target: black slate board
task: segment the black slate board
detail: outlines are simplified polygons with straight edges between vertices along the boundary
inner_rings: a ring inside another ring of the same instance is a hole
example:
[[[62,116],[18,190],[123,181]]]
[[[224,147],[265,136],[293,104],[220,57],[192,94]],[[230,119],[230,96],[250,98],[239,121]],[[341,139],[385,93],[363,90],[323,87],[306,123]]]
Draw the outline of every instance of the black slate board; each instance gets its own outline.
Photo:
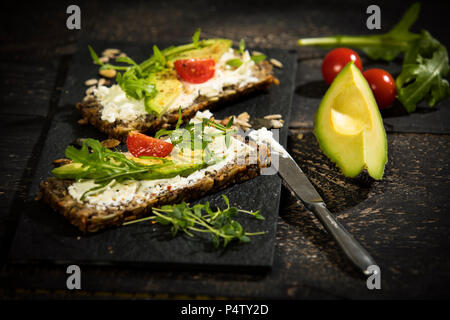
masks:
[[[431,108],[424,101],[418,104],[417,110],[409,115],[397,99],[389,109],[382,111],[384,125],[387,132],[428,133],[450,134],[450,99],[443,101]],[[298,64],[295,94],[293,99],[292,116],[291,118],[297,121],[290,123],[290,127],[307,128],[312,128],[314,115],[328,87],[322,78],[321,69],[321,65],[323,57],[317,58],[316,57],[309,59],[301,59]],[[395,77],[401,72],[401,60],[397,59],[392,62],[375,62],[363,58],[364,69],[379,68],[387,70]]]
[[[122,264],[160,268],[234,269],[266,269],[272,267],[276,226],[280,200],[281,180],[277,175],[263,176],[229,188],[223,191],[234,205],[253,210],[261,209],[266,221],[257,221],[244,217],[239,221],[250,231],[267,231],[264,236],[254,237],[250,243],[230,245],[224,250],[214,250],[208,241],[187,239],[183,236],[172,238],[166,228],[148,223],[141,223],[91,234],[85,235],[69,224],[66,220],[43,203],[33,200],[37,193],[39,182],[49,176],[53,160],[63,156],[65,147],[79,137],[91,137],[104,140],[105,136],[92,127],[78,125],[79,113],[73,106],[82,99],[85,88],[83,81],[96,75],[95,68],[91,63],[85,44],[82,44],[73,58],[63,92],[41,152],[26,202],[22,205],[23,209],[10,253],[9,262],[17,263],[43,262],[65,264],[69,263],[107,265]],[[269,92],[253,96],[215,111],[216,118],[221,118],[246,111],[253,117],[261,117],[268,114],[280,113],[288,123],[290,112],[296,66],[295,54],[286,50],[261,50],[282,62],[285,68],[274,70],[280,81],[280,86],[273,86]],[[108,47],[117,47],[139,60],[145,58],[151,47],[128,43],[93,43],[98,52]],[[200,200],[222,205],[221,192]],[[280,131],[280,142],[286,144],[287,126]]]

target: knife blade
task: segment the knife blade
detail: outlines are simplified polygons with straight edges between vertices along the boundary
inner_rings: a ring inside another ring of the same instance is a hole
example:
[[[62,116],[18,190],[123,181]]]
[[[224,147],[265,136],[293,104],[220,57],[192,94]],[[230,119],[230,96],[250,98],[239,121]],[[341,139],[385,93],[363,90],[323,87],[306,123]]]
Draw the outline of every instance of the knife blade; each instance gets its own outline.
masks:
[[[317,191],[304,173],[291,156],[281,145],[277,143],[277,151],[271,154],[278,154],[278,173],[288,186],[305,205],[308,210],[312,211],[347,256],[366,276],[372,273],[368,270],[369,266],[376,265],[375,261],[368,252],[345,228],[328,210],[325,203]]]

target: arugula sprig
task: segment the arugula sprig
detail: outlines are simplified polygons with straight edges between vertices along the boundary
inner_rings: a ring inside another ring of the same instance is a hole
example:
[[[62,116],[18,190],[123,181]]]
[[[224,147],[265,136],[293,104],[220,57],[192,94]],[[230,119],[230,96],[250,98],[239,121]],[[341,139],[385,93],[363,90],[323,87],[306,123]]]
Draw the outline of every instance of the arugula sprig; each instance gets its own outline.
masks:
[[[355,47],[360,49],[366,53],[369,57],[375,60],[382,59],[382,60],[391,61],[399,54],[406,51],[409,47],[412,41],[418,39],[420,35],[412,33],[408,30],[414,23],[418,17],[420,10],[420,3],[415,3],[406,11],[399,22],[388,32],[384,34],[355,36],[342,35],[326,37],[298,39],[297,44],[300,46],[317,46],[327,48],[344,46]]]
[[[94,179],[95,186],[84,193],[82,199],[88,194],[101,189],[107,186],[111,183],[119,183],[128,180],[151,180],[163,178],[171,178],[178,175],[182,176],[186,176],[206,166],[204,162],[198,163],[194,163],[178,170],[167,170],[177,166],[173,160],[156,158],[160,160],[153,164],[141,164],[127,158],[123,153],[103,147],[99,141],[90,138],[83,140],[82,148],[78,149],[73,146],[68,146],[65,153],[66,157],[72,160],[72,163],[53,169],[52,174],[56,177],[62,179],[71,179],[75,180]],[[141,157],[149,159],[154,157]]]
[[[243,63],[241,59],[239,58],[236,58],[226,61],[226,64],[234,68],[239,68]],[[261,62],[265,60],[267,58],[265,55],[261,54],[256,54],[251,57],[251,60],[255,62],[256,64]],[[238,54],[243,55],[246,47],[244,38],[243,40],[242,38],[239,43],[239,47]]]
[[[444,78],[450,70],[447,49],[435,39],[426,31],[422,31],[421,37],[415,41],[415,44],[406,52],[403,63],[401,72],[396,79],[397,95],[400,101],[409,113],[415,111],[417,105],[421,100],[426,100],[430,107],[445,99],[450,95],[449,82]]]
[[[191,207],[184,202],[179,204],[162,206],[161,208],[152,208],[153,215],[148,217],[124,223],[126,225],[151,220],[153,220],[164,225],[171,226],[172,235],[176,236],[179,232],[183,232],[189,236],[194,237],[196,233],[205,233],[209,234],[214,247],[217,248],[222,244],[224,248],[232,241],[237,240],[241,242],[250,242],[250,236],[262,235],[266,232],[246,232],[240,223],[233,218],[240,212],[248,214],[259,220],[266,219],[260,214],[259,210],[254,212],[240,209],[230,206],[229,200],[226,195],[222,195],[226,205],[225,210],[218,207],[214,211],[210,206],[209,202],[202,204],[197,204]]]
[[[371,58],[376,60],[380,59],[390,61],[403,52],[404,58],[402,71],[396,80],[397,92],[397,97],[409,113],[414,112],[419,101],[426,100],[430,107],[447,98],[450,94],[449,84],[445,77],[450,70],[447,49],[430,35],[427,31],[423,31],[419,34],[410,32],[410,28],[418,18],[420,10],[420,3],[414,3],[404,14],[399,22],[388,33],[377,35],[353,36],[333,36],[329,37],[298,39],[298,46],[316,46],[328,48],[346,46],[359,48]]]
[[[163,136],[167,136],[170,137],[171,143],[183,151],[185,149],[193,151],[198,150],[202,150],[206,156],[205,162],[209,164],[218,160],[208,146],[217,136],[224,136],[227,148],[229,147],[231,136],[235,131],[230,129],[234,121],[234,117],[231,117],[225,126],[205,118],[204,117],[200,123],[191,122],[187,123],[184,128],[180,128],[182,121],[182,115],[181,108],[178,109],[178,121],[174,130],[161,129],[155,133],[155,138],[159,138]],[[207,126],[216,128],[220,132],[214,133],[209,133],[204,131]]]

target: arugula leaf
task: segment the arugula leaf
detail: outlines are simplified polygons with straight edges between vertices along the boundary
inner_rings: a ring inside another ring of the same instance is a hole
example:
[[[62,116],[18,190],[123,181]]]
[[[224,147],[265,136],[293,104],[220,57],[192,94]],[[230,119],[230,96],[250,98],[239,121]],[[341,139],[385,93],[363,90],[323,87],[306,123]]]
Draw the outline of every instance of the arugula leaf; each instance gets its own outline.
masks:
[[[89,44],[88,47],[88,48],[91,56],[93,60],[94,64],[103,65],[103,63],[99,60],[98,56],[94,50]]]
[[[241,39],[239,43],[239,53],[243,54],[245,50],[245,40],[243,39]]]
[[[194,34],[192,38],[193,45],[196,47],[198,47],[199,39],[201,31],[201,30],[199,27]]]
[[[172,205],[165,205],[160,208],[152,208],[153,215],[148,217],[123,223],[126,225],[150,220],[154,220],[164,225],[170,225],[172,236],[176,236],[180,230],[189,236],[194,238],[194,233],[206,233],[210,235],[211,241],[215,248],[219,247],[221,243],[225,248],[231,241],[250,242],[249,236],[263,235],[266,232],[246,232],[240,223],[234,219],[237,213],[241,212],[249,214],[259,220],[264,220],[264,217],[258,211],[254,212],[239,209],[235,207],[231,207],[228,199],[226,195],[222,195],[226,205],[226,209],[220,209],[218,206],[215,211],[211,209],[208,202],[204,204],[197,204],[191,207],[184,202]]]
[[[231,59],[226,61],[226,64],[232,67],[236,68],[240,67],[243,63],[241,59],[237,58],[233,59]],[[255,62],[255,63],[259,63],[265,60],[266,58],[266,56],[262,54],[258,54],[251,57],[251,60]]]
[[[153,56],[157,63],[159,63],[160,66],[165,66],[166,62],[166,60],[165,56],[164,56],[156,45],[154,45],[153,48]]]
[[[416,41],[415,45],[410,48],[405,55],[402,71],[396,80],[396,85],[398,89],[398,98],[409,113],[415,111],[417,103],[425,99],[432,108],[439,101],[443,100],[450,94],[448,81],[443,78],[447,75],[450,70],[447,49],[436,40],[427,32],[423,30],[421,38]]]
[[[156,96],[157,92],[155,85],[151,83],[146,79],[138,77],[135,71],[136,69],[132,69],[122,74],[119,73],[116,77],[116,80],[119,85],[129,97],[139,100],[145,97],[150,99]]]
[[[259,63],[263,61],[267,58],[266,56],[262,54],[257,54],[259,55],[253,55],[251,58],[251,60],[255,62],[255,63]]]
[[[238,58],[234,58],[236,59],[231,59],[226,61],[226,64],[232,67],[233,67],[237,68],[241,66],[243,62]]]

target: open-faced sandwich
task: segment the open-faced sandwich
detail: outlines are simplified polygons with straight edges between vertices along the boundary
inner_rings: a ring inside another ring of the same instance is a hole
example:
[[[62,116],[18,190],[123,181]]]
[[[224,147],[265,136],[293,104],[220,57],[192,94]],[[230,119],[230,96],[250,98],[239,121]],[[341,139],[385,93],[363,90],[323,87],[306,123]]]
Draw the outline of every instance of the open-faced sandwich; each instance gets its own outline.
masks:
[[[82,122],[91,124],[112,137],[124,141],[130,131],[155,133],[158,129],[174,127],[178,120],[178,110],[181,106],[183,122],[189,120],[199,111],[212,108],[219,104],[230,100],[234,100],[258,90],[267,89],[272,83],[279,84],[273,74],[272,65],[266,60],[266,56],[257,52],[250,53],[245,48],[245,43],[241,40],[239,49],[233,49],[231,39],[213,39],[199,40],[199,30],[194,34],[192,43],[160,50],[154,45],[153,55],[147,60],[139,64],[123,54],[115,57],[115,61],[121,65],[114,65],[104,62],[103,58],[109,59],[107,55],[99,58],[91,47],[89,48],[95,64],[100,65],[100,74],[116,80],[116,84],[106,86],[104,81],[87,92],[87,96],[77,106],[82,115]],[[115,54],[111,49],[108,53],[112,58]]]
[[[141,218],[151,214],[152,208],[197,199],[208,193],[215,192],[226,187],[255,177],[260,173],[261,169],[270,165],[270,153],[266,141],[257,139],[249,141],[235,131],[232,116],[224,125],[213,118],[210,111],[199,112],[182,128],[179,120],[174,130],[161,129],[154,138],[137,132],[129,133],[127,140],[128,152],[113,151],[103,146],[99,141],[91,139],[83,140],[81,149],[69,145],[66,150],[66,158],[59,161],[60,166],[52,170],[53,176],[40,184],[40,197],[68,219],[74,225],[84,232],[94,232],[107,227],[122,225],[126,222]],[[260,133],[270,133],[266,128],[262,128]]]

